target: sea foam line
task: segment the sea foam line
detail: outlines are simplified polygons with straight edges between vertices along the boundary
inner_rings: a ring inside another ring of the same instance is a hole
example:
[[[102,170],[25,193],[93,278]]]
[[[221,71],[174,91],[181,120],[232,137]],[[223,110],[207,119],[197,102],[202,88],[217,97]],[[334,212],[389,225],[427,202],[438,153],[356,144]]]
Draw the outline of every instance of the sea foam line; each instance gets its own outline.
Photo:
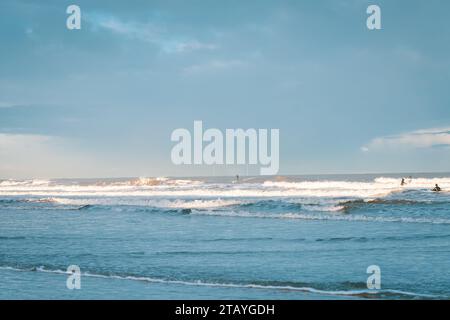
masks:
[[[334,296],[353,296],[366,297],[370,295],[376,296],[386,294],[405,296],[427,298],[438,298],[439,296],[428,294],[422,294],[394,289],[370,290],[325,290],[308,287],[263,285],[250,283],[246,284],[208,282],[204,282],[200,280],[192,281],[172,280],[156,278],[136,276],[106,275],[85,272],[80,274],[82,276],[96,278],[126,280],[154,283],[192,286],[215,287],[230,288],[253,289],[285,291],[294,291],[299,292],[320,294]],[[31,269],[23,269],[6,266],[0,266],[0,270],[16,271],[21,272],[35,272],[33,271],[48,273],[70,275],[73,273],[58,269],[54,270],[45,269],[43,266]]]
[[[365,222],[382,222],[405,223],[441,224],[450,224],[450,219],[435,219],[423,218],[401,217],[397,218],[393,217],[372,217],[361,215],[326,214],[328,215],[320,214],[307,214],[291,213],[279,214],[257,213],[246,212],[224,211],[226,212],[218,211],[208,211],[192,210],[191,214],[196,215],[207,215],[214,216],[235,217],[258,218],[285,219],[314,220],[352,221]]]

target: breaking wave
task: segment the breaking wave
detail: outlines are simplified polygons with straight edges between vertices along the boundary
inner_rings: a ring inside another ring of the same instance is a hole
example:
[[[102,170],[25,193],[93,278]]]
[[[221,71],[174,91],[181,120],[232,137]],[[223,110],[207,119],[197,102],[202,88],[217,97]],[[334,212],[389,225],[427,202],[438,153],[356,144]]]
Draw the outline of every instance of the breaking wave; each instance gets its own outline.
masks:
[[[399,178],[380,177],[365,181],[318,180],[290,181],[283,179],[266,180],[248,179],[238,183],[232,181],[192,179],[174,179],[161,177],[155,178],[92,180],[4,180],[0,182],[0,208],[24,210],[36,209],[47,210],[83,210],[88,211],[94,208],[117,211],[129,211],[169,213],[231,217],[241,217],[289,219],[380,222],[425,223],[432,224],[449,224],[448,205],[450,201],[450,178],[418,178],[406,181],[406,186],[400,186]],[[434,209],[424,210],[435,214],[408,214],[415,208],[425,207]],[[444,191],[439,194],[431,192],[430,187],[438,183]]]
[[[227,211],[223,212],[219,211],[202,211],[192,210],[191,214],[196,215],[221,216],[226,217],[258,218],[283,219],[312,220],[348,221],[359,222],[373,222],[408,223],[437,224],[450,225],[450,219],[440,218],[427,218],[405,217],[394,217],[372,216],[363,215],[325,214],[314,214],[292,213],[273,214],[267,213],[257,213],[238,211]]]

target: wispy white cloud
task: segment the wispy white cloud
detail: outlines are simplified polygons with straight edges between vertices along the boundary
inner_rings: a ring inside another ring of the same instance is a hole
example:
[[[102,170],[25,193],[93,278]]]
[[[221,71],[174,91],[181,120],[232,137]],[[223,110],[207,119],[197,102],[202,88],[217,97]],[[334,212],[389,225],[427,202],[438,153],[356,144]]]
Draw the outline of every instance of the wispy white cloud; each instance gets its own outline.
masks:
[[[142,23],[131,21],[123,21],[113,16],[97,15],[90,15],[86,18],[92,23],[95,28],[99,28],[110,31],[115,34],[125,36],[129,38],[153,44],[158,47],[164,52],[169,53],[179,53],[200,50],[213,50],[217,48],[216,44],[202,42],[194,38],[180,35],[171,35],[165,28],[153,23]]]
[[[14,106],[13,104],[6,102],[4,102],[0,101],[0,108],[9,108]]]
[[[413,63],[419,63],[424,61],[424,57],[422,53],[416,49],[404,46],[399,46],[394,49],[394,53],[403,60]]]
[[[48,136],[29,134],[10,134],[0,133],[0,177],[18,177],[33,176],[39,172],[42,168],[47,167],[48,161],[52,162],[51,159],[55,152],[51,152],[50,147],[52,138]]]
[[[245,66],[246,64],[244,61],[236,59],[229,60],[212,60],[204,63],[191,65],[183,69],[183,73],[188,75],[190,74],[194,74],[212,72],[233,69],[239,67]]]
[[[27,134],[10,134],[0,133],[0,150],[4,150],[6,148],[27,148],[34,145],[40,145],[49,141],[52,139],[50,136],[43,135]]]
[[[175,41],[174,45],[175,51],[180,52],[186,51],[203,50],[201,49],[209,50],[213,50],[217,48],[217,46],[213,44],[205,43],[203,43],[197,40],[191,40],[187,41]]]
[[[367,152],[373,150],[391,149],[404,148],[408,148],[412,149],[417,148],[449,147],[450,147],[450,127],[446,128],[437,128],[423,129],[391,136],[377,137],[361,148],[362,151]]]
[[[12,134],[0,133],[0,178],[21,178],[44,177],[66,177],[71,175],[76,167],[86,162],[86,158],[80,154],[68,150],[69,142],[62,138],[52,136],[35,134]]]

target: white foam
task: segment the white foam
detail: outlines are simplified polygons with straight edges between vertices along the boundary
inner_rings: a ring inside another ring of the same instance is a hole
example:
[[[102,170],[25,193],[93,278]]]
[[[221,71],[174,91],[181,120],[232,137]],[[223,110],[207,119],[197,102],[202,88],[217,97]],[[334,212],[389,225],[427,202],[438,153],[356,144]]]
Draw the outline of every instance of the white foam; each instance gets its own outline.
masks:
[[[33,198],[39,198],[54,201],[62,204],[81,205],[137,205],[168,208],[177,208],[204,209],[225,207],[245,203],[250,199],[286,199],[290,202],[298,201],[304,211],[320,211],[337,212],[343,209],[339,202],[358,199],[368,200],[382,198],[392,194],[408,190],[428,190],[437,183],[441,186],[444,191],[450,189],[450,178],[418,178],[413,180],[405,186],[401,188],[399,179],[380,177],[368,182],[346,181],[314,181],[286,182],[266,181],[262,183],[208,183],[192,180],[161,178],[140,178],[136,180],[117,182],[82,184],[64,183],[55,181],[35,180],[18,181],[8,180],[0,182],[0,196],[7,197],[11,196],[28,199]]]
[[[317,220],[347,221],[374,222],[410,223],[437,224],[450,224],[450,219],[436,218],[423,218],[401,217],[386,217],[358,215],[336,214],[314,214],[292,213],[275,214],[273,213],[258,213],[243,211],[192,211],[192,215],[208,215],[212,216],[235,217],[258,218],[283,219]]]
[[[192,200],[184,199],[177,199],[173,200],[167,199],[136,199],[124,197],[113,197],[111,198],[90,198],[88,199],[84,198],[80,199],[74,198],[50,198],[48,201],[66,205],[76,205],[80,206],[87,205],[105,205],[109,206],[116,205],[142,206],[146,207],[165,208],[174,208],[207,209],[224,207],[241,204],[241,201],[228,199],[227,200],[221,199],[202,200],[196,199]]]
[[[230,288],[237,288],[248,289],[293,291],[326,295],[335,296],[362,296],[382,294],[393,294],[417,297],[432,298],[437,298],[437,296],[428,294],[421,294],[417,293],[391,289],[375,290],[325,290],[308,287],[287,286],[267,285],[256,284],[250,283],[246,284],[232,283],[205,282],[201,280],[193,281],[173,280],[140,276],[105,275],[85,272],[80,275],[88,277],[110,279],[127,280],[166,284],[193,286],[219,287]],[[41,272],[67,275],[72,273],[62,270],[49,270],[41,266],[34,269],[36,271]],[[0,268],[4,270],[26,272],[31,270],[14,268],[6,266]]]
[[[142,178],[125,182],[99,183],[84,185],[65,184],[43,180],[28,180],[24,181],[8,180],[0,182],[0,195],[32,195],[45,197],[60,196],[108,196],[112,197],[131,196],[151,196],[198,197],[309,197],[349,197],[370,198],[383,197],[393,193],[411,189],[430,189],[436,184],[440,185],[442,189],[450,189],[450,178],[433,178],[429,179],[421,178],[414,179],[405,186],[401,187],[398,179],[380,177],[368,182],[342,181],[317,181],[285,182],[267,181],[263,183],[243,183],[239,184],[215,183],[205,183],[200,181],[190,180],[159,178]]]
[[[47,185],[51,182],[47,180],[42,180],[36,179],[34,180],[5,180],[0,182],[0,187],[7,187],[26,186],[42,186]]]

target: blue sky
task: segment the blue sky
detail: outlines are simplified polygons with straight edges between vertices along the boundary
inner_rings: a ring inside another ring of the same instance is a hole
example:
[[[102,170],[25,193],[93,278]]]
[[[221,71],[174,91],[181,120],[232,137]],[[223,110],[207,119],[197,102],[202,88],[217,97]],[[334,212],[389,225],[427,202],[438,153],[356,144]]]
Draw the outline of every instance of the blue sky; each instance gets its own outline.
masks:
[[[206,166],[174,166],[170,159],[170,133],[177,128],[192,128],[194,120],[202,120],[206,128],[280,128],[280,174],[450,171],[450,38],[449,1],[410,1],[321,0],[317,1],[94,1],[47,1],[3,0],[0,5],[0,178],[51,177],[187,176],[213,174],[213,168]],[[66,29],[66,7],[71,4],[80,5],[82,13],[82,30]],[[368,4],[379,4],[382,14],[382,30],[369,31],[366,26]],[[215,174],[245,173],[245,167],[214,167]]]

